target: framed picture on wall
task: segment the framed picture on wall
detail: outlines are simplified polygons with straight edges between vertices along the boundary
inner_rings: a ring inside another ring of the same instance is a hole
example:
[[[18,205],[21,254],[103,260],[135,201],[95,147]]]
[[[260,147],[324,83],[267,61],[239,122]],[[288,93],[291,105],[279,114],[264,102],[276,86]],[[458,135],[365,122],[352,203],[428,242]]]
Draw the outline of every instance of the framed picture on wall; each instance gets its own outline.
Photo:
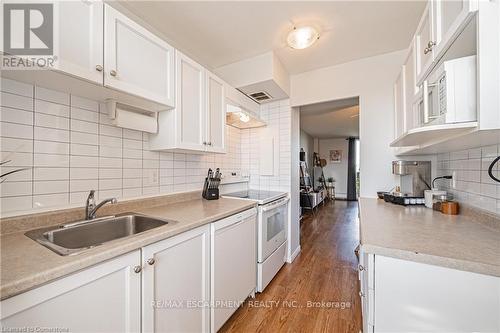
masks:
[[[330,150],[330,161],[333,163],[341,163],[342,159],[342,150]]]

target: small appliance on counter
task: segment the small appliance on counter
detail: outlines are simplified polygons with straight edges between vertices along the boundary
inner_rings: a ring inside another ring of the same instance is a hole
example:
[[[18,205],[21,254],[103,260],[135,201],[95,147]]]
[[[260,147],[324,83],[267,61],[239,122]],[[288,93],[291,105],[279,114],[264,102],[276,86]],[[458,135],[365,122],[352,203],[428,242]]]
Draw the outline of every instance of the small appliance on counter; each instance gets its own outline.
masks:
[[[400,184],[393,192],[383,192],[377,193],[378,197],[383,196],[384,201],[402,205],[425,205],[424,191],[430,189],[431,175],[431,161],[408,161],[400,160],[392,162],[392,173],[400,176]]]
[[[206,176],[205,181],[202,193],[202,197],[207,200],[215,200],[219,199],[219,187],[221,180],[222,175],[219,168],[217,168],[214,174],[213,169],[209,169],[208,171],[207,178]]]
[[[426,200],[422,197],[418,197],[412,196],[406,193],[396,192],[392,192],[390,193],[385,193],[383,194],[384,198],[384,201],[400,205],[405,205],[403,206],[412,205],[424,205]]]
[[[410,197],[424,198],[424,190],[430,189],[431,177],[431,161],[411,161],[399,160],[392,162],[392,173],[400,176],[400,186],[401,190],[400,192]]]

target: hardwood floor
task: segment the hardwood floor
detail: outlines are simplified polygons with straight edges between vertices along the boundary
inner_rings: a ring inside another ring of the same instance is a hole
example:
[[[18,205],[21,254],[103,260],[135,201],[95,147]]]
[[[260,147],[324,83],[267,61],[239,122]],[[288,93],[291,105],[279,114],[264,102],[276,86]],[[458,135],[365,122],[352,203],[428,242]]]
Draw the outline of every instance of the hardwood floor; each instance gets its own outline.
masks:
[[[358,333],[361,329],[361,308],[357,270],[357,259],[353,251],[358,244],[357,202],[336,201],[328,203],[317,212],[316,216],[309,216],[301,222],[301,253],[292,264],[286,264],[275,277],[262,294],[257,294],[256,299],[248,299],[218,332],[328,332],[341,333],[348,332]],[[307,302],[331,302],[330,304],[312,303]]]

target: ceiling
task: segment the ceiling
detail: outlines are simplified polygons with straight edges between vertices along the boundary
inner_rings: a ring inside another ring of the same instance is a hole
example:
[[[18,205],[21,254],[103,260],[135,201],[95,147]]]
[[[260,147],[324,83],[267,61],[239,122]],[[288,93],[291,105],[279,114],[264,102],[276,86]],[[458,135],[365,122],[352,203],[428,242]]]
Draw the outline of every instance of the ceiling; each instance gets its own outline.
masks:
[[[322,139],[331,138],[359,137],[359,98],[352,98],[321,103],[314,104],[300,107],[300,128],[313,137]]]
[[[320,1],[316,2],[300,1],[200,1],[120,1],[120,5],[139,17],[163,35],[171,44],[211,69],[252,57],[272,50],[276,53],[290,74],[294,74],[406,48],[409,44],[425,5],[425,1],[377,1]],[[294,50],[286,46],[285,42],[287,34],[295,25],[299,26],[304,24],[316,26],[320,31],[322,37],[311,47],[304,50]]]

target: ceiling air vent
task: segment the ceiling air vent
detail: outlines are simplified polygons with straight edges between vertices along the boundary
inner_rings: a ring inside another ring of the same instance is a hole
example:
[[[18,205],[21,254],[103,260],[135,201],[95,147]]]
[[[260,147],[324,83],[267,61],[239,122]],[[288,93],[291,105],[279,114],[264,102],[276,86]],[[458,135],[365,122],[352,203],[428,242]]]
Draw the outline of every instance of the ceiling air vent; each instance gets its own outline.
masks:
[[[259,91],[261,92],[255,92],[247,95],[251,98],[258,103],[261,103],[272,99],[272,95],[271,97],[267,92],[263,91]]]

